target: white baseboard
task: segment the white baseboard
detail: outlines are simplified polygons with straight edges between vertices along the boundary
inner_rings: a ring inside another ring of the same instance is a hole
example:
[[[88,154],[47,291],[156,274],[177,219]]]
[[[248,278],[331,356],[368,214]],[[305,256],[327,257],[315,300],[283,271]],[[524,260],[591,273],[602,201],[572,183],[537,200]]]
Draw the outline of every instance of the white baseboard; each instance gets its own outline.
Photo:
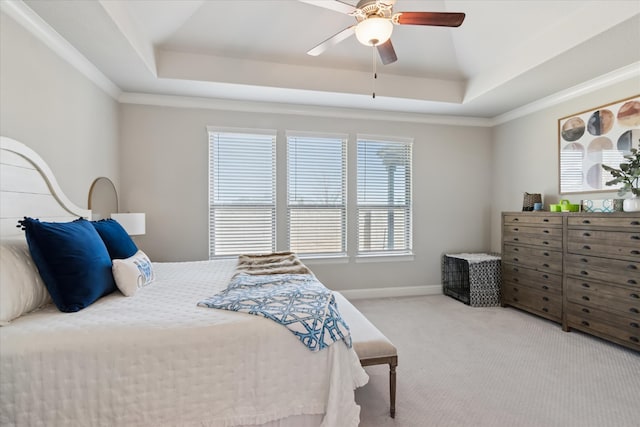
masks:
[[[423,286],[399,287],[359,289],[338,290],[342,295],[349,300],[356,299],[379,298],[394,297],[419,296],[428,295],[435,295],[442,294],[442,285],[427,285]]]

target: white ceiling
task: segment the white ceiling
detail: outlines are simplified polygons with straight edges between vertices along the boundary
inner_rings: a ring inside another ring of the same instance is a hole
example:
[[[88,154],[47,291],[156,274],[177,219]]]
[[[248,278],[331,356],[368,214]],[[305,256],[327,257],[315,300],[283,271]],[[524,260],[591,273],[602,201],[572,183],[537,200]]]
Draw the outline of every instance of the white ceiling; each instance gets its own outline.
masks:
[[[312,47],[355,22],[353,17],[295,0],[156,0],[102,1],[24,0],[25,5],[72,45],[123,92],[189,96],[420,113],[492,118],[568,88],[640,63],[640,0],[579,1],[575,0],[422,1],[398,0],[393,11],[442,11],[466,13],[466,19],[460,28],[412,26],[395,26],[392,39],[398,58],[397,62],[383,67],[376,55],[378,78],[375,82],[376,99],[370,95],[374,89],[372,48],[360,45],[353,36],[316,58],[305,54]],[[633,74],[640,92],[640,73]],[[355,5],[358,0],[344,0]]]

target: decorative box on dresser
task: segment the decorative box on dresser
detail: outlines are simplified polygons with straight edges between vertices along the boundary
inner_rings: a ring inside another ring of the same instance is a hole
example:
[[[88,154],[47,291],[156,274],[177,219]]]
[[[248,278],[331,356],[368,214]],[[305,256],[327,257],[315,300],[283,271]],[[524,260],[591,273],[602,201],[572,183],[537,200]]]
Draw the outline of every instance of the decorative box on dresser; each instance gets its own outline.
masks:
[[[640,212],[637,213],[616,213],[602,214],[588,213],[564,214],[566,223],[565,230],[564,278],[564,309],[563,330],[576,329],[636,350],[640,351]]]
[[[562,307],[563,303],[562,290],[563,254],[563,215],[546,212],[503,212],[502,217],[502,272],[501,305],[515,307],[535,314],[559,323],[562,321]]]

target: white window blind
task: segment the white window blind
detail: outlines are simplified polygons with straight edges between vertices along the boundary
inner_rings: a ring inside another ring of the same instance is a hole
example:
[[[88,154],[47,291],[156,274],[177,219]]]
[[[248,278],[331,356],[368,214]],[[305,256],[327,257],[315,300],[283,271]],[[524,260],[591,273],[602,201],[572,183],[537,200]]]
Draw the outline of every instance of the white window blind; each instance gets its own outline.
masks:
[[[248,253],[267,253],[275,251],[276,182],[275,177],[275,132],[256,133],[222,132],[209,130],[209,231],[210,235],[209,252],[210,258]]]
[[[357,144],[357,177],[358,251],[359,255],[396,253],[401,254],[412,253],[412,202],[411,198],[412,164],[412,142],[384,141],[359,137]]]
[[[288,195],[288,237],[290,250],[302,254],[328,255],[345,254],[346,247],[346,137],[322,137],[287,134],[287,149],[288,177],[287,181]]]

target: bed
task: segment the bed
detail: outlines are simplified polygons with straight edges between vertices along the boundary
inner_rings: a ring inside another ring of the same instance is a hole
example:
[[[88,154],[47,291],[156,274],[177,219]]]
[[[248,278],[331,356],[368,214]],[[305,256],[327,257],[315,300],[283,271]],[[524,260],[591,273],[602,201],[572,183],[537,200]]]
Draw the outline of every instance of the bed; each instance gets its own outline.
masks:
[[[354,389],[364,385],[368,379],[353,348],[339,341],[320,351],[312,352],[284,327],[267,319],[242,313],[198,307],[197,302],[224,289],[235,271],[236,259],[177,263],[153,263],[155,281],[127,298],[117,290],[76,313],[63,313],[47,300],[47,295],[32,295],[25,311],[0,328],[0,425],[57,426],[75,425],[92,426],[224,426],[247,425],[290,426],[356,426],[359,422],[359,409],[354,400]],[[74,205],[63,193],[49,168],[37,154],[23,144],[6,137],[0,137],[0,235],[2,242],[3,289],[14,280],[30,281],[35,288],[39,279],[30,267],[23,232],[14,226],[24,215],[59,222],[70,221],[79,217],[90,218],[90,212]]]

